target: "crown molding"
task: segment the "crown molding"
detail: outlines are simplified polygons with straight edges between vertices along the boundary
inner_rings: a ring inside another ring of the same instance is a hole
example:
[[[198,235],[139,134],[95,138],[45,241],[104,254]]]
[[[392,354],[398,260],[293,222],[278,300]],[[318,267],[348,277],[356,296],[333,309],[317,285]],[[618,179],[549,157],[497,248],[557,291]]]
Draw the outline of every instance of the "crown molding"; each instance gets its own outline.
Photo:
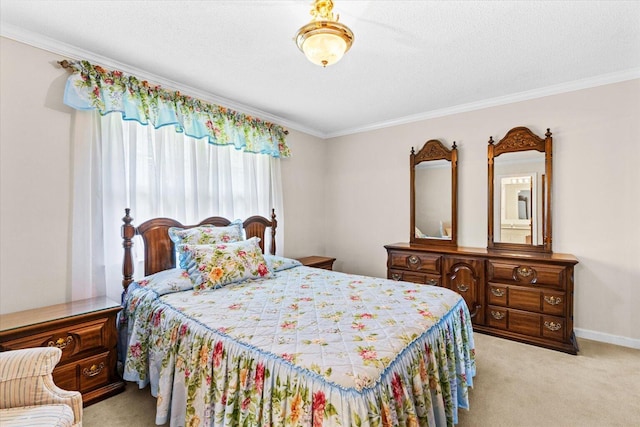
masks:
[[[405,124],[467,112],[524,101],[606,85],[640,78],[640,68],[626,70],[597,76],[518,93],[455,106],[402,117],[387,121],[375,123],[360,127],[347,129],[324,135],[326,139],[371,131]]]
[[[8,24],[3,24],[0,28],[0,36],[7,38],[75,60],[86,60],[110,69],[115,69],[144,79],[168,89],[177,90],[184,94],[252,116],[278,124],[288,129],[293,129],[323,139],[327,138],[324,134],[316,129],[309,128],[283,118],[220,96],[197,89],[136,67],[63,42]]]

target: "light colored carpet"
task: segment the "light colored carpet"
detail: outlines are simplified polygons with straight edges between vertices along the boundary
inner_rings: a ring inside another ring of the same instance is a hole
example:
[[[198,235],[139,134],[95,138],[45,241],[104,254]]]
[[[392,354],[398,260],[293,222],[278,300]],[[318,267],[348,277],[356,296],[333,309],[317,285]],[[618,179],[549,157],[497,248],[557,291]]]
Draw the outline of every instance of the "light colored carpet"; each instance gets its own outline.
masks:
[[[459,410],[459,427],[542,426],[574,427],[640,426],[640,350],[633,349],[579,339],[580,353],[575,356],[476,333],[477,374],[474,380],[474,387],[470,394],[471,410]],[[139,390],[135,384],[129,382],[125,392],[85,408],[83,420],[84,427],[150,427],[155,425],[155,400],[147,389]]]

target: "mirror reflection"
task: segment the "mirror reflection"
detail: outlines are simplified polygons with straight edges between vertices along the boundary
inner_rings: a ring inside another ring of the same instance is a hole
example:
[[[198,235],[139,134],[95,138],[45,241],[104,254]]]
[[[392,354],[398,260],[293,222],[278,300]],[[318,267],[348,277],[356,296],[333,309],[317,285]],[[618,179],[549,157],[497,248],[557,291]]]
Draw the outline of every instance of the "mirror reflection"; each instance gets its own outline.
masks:
[[[490,136],[488,150],[488,240],[487,247],[491,250],[516,250],[552,253],[551,223],[551,206],[549,202],[551,198],[552,162],[552,134],[548,128],[544,138],[539,137],[526,127],[518,127],[511,129],[497,144]]]
[[[542,194],[545,163],[544,154],[536,151],[526,151],[524,152],[506,153],[494,159],[494,186],[495,202],[494,211],[494,242],[513,243],[536,245],[542,243],[542,214],[543,210],[541,204]]]
[[[457,246],[457,148],[454,141],[451,149],[447,149],[439,140],[430,140],[416,153],[412,147],[410,158],[411,193],[411,223],[410,242],[426,245],[445,246]]]
[[[415,238],[428,238],[450,240],[452,231],[451,192],[452,184],[450,162],[446,160],[436,160],[421,163],[415,166],[415,230]]]

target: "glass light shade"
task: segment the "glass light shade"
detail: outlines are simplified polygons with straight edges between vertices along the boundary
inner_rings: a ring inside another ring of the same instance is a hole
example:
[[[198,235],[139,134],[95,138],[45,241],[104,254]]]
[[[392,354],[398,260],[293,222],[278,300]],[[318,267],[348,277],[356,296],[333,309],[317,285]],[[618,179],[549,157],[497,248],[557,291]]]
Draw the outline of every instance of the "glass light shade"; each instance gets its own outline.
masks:
[[[334,34],[319,33],[313,35],[305,40],[302,46],[302,49],[306,57],[313,63],[322,66],[326,66],[331,65],[339,61],[343,56],[347,48],[347,44],[343,38]]]
[[[354,36],[350,29],[343,24],[333,21],[321,20],[323,21],[313,21],[299,29],[296,36],[296,43],[298,47],[312,63],[325,67],[333,64],[339,61],[350,48],[353,42]]]

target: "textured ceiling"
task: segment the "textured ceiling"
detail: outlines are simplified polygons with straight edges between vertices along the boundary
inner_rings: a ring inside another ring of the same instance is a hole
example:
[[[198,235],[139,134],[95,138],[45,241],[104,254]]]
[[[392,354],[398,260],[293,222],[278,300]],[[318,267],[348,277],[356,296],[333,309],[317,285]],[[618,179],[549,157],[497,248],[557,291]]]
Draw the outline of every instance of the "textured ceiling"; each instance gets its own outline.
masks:
[[[309,21],[310,0],[276,1],[120,1],[2,0],[0,4],[0,34],[75,58],[88,60],[136,74],[156,83],[322,137],[335,136],[479,106],[575,88],[578,81],[585,85],[640,77],[640,1],[334,1],[334,10],[356,35],[353,47],[339,63],[325,69],[309,63],[292,40],[297,29]]]

